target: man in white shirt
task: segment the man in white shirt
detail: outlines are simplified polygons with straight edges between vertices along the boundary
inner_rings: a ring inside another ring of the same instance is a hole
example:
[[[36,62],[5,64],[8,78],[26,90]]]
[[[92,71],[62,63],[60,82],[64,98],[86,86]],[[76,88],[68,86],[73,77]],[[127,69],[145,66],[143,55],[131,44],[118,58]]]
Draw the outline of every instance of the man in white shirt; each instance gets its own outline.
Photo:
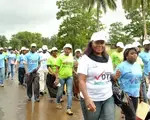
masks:
[[[51,55],[47,52],[48,48],[46,45],[43,45],[42,48],[43,52],[41,53],[39,53],[41,60],[41,68],[40,66],[38,73],[39,71],[40,81],[40,93],[43,97],[46,87],[46,79],[48,71],[47,68],[47,60],[50,56]]]

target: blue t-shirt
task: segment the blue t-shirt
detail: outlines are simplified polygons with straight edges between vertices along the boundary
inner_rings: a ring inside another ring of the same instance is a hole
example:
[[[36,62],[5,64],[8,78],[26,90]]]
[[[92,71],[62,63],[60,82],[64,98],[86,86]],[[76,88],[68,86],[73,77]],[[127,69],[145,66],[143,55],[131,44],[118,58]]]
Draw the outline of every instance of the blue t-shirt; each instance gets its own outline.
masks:
[[[7,58],[8,56],[8,64],[15,64],[15,63],[17,56],[16,58],[16,54],[12,53],[8,54]]]
[[[133,64],[131,64],[126,61],[123,62],[117,66],[116,70],[114,71],[117,71],[119,69],[121,73],[121,75],[119,79],[118,78],[118,82],[122,90],[128,94],[130,96],[135,97],[139,97],[140,86],[142,78],[142,70],[141,66],[137,63],[136,62]]]
[[[33,72],[33,70],[37,69],[38,65],[40,61],[40,57],[38,53],[34,53],[30,52],[26,54],[25,57],[25,61],[27,62],[28,70],[29,73]]]
[[[148,68],[148,64],[150,61],[150,53],[148,52],[144,52],[144,51],[140,53],[139,52],[139,56],[142,60],[144,64],[144,75],[148,76],[148,72],[149,72]]]
[[[0,68],[4,68],[5,67],[5,63],[6,55],[2,54],[0,54]]]
[[[19,61],[19,68],[24,68],[25,55],[23,54],[19,55],[17,58],[18,63]]]

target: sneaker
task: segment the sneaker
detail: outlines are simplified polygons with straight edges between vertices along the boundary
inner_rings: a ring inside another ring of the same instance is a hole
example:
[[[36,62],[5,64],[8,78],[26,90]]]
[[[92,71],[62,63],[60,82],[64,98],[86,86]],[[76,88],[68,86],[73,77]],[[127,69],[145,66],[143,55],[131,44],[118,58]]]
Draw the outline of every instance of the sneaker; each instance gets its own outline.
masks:
[[[31,101],[31,98],[28,98],[28,101]]]
[[[61,109],[62,108],[62,104],[61,103],[57,103],[56,107],[57,109]]]
[[[50,98],[49,101],[51,102],[55,102],[55,98]]]
[[[44,93],[42,92],[39,93],[41,94],[39,95],[44,96]]]
[[[64,101],[61,97],[60,102],[64,102]]]
[[[36,103],[37,102],[40,102],[40,99],[39,98],[35,98]]]
[[[0,84],[0,87],[4,87],[4,84]]]
[[[69,115],[73,115],[73,111],[72,113],[71,109],[67,109],[66,113]]]
[[[44,90],[44,94],[47,94],[46,90],[45,92]]]

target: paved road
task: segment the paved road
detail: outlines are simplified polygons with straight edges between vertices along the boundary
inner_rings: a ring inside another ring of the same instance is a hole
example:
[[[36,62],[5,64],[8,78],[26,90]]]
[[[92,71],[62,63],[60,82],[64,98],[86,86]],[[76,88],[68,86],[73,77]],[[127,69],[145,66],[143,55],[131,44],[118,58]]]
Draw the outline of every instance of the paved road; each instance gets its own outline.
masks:
[[[27,99],[26,94],[26,90],[24,87],[20,86],[19,86],[17,81],[7,80],[5,82],[5,87],[3,88],[0,87],[0,120],[82,120],[82,115],[79,101],[73,100],[73,107],[72,112],[73,110],[74,114],[73,116],[69,116],[65,113],[66,111],[66,102],[63,103],[63,109],[61,110],[57,110],[56,107],[55,103],[49,101],[48,95],[46,95],[43,97],[41,97],[41,99],[40,103],[28,102]],[[118,115],[118,107],[117,109],[116,120],[120,120]]]

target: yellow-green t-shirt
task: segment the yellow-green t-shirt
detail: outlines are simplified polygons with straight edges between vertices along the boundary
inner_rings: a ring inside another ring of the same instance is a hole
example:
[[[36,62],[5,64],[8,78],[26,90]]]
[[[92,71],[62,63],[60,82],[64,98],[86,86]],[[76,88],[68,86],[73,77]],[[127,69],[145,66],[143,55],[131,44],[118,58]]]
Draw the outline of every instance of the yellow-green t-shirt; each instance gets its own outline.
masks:
[[[58,72],[59,78],[64,78],[62,79],[66,78],[71,77],[73,72],[73,65],[74,61],[73,56],[60,55],[57,60],[56,64],[59,68],[59,74]]]
[[[47,66],[48,64],[51,68],[53,72],[56,72],[56,64],[57,58],[56,58],[52,56],[51,57],[47,59]]]
[[[112,62],[114,66],[116,66],[120,64],[123,60],[123,53],[121,51],[120,53],[115,51],[116,52],[113,52],[111,56],[112,58]]]

